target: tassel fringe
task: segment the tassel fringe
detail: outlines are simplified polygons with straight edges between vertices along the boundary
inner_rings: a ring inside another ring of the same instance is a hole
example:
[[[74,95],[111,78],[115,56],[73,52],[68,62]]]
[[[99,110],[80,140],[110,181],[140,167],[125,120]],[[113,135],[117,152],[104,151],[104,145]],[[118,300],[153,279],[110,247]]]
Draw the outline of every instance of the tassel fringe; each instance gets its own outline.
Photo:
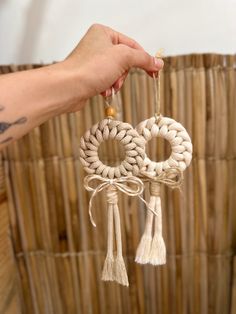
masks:
[[[126,269],[125,263],[123,257],[117,257],[115,260],[114,267],[115,272],[115,276],[114,280],[115,280],[122,285],[127,286],[129,286],[129,284]]]
[[[152,212],[148,210],[146,216],[145,230],[138,247],[136,253],[135,261],[138,263],[143,264],[149,263],[149,259],[151,246],[152,238],[152,230],[153,220],[154,216]],[[155,204],[155,197],[151,196],[149,203],[149,207],[152,208],[154,208]]]
[[[163,237],[162,236],[162,219],[161,206],[160,191],[160,187],[159,183],[155,182],[151,182],[150,189],[150,194],[151,194],[150,198],[149,207],[153,209],[157,215],[155,217],[155,226],[154,235],[152,238],[152,232],[154,219],[154,214],[148,210],[146,219],[145,230],[137,249],[135,261],[141,264],[145,264],[149,263],[153,265],[162,265],[166,263],[166,249]]]
[[[166,264],[166,249],[163,237],[160,235],[154,235],[154,238],[153,236],[151,247],[149,259],[149,263],[153,265],[162,265]]]
[[[115,186],[111,185],[107,190],[108,215],[108,226],[107,251],[107,255],[104,264],[102,274],[102,280],[107,281],[116,281],[121,284],[125,286],[129,286],[125,263],[123,258],[122,251],[122,244],[121,233],[120,218],[119,209],[117,204],[118,200],[117,190]],[[113,255],[113,234],[114,232],[113,227],[113,217],[115,224],[115,235],[117,254],[114,260]]]
[[[135,260],[135,262],[142,264],[146,264],[150,262],[149,261],[152,239],[152,236],[143,234],[141,240],[137,249]]]
[[[104,281],[113,281],[114,279],[114,260],[113,256],[107,256],[105,260],[103,268],[102,275],[101,279]]]

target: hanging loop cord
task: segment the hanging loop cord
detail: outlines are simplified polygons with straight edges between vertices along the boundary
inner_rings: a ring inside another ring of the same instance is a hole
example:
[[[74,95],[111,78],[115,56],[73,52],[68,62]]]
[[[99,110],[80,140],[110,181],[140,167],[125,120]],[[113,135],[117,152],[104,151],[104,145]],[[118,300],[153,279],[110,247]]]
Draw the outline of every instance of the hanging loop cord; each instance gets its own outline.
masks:
[[[113,87],[112,88],[112,92],[111,96],[109,96],[104,98],[105,100],[105,108],[111,106],[112,106],[113,103],[115,98],[115,91]]]
[[[157,124],[161,116],[161,91],[160,87],[161,77],[161,70],[160,70],[156,73],[153,72],[153,83],[154,101],[154,115],[156,119]],[[161,58],[162,56],[162,48],[156,55],[155,57],[157,58]]]
[[[157,123],[161,115],[160,108],[161,110],[161,102],[160,87],[160,83],[161,71],[160,69],[158,73],[157,74],[157,78],[154,72],[153,75],[153,81],[154,99],[154,111],[155,111],[154,115],[156,119]]]
[[[117,114],[116,109],[114,105],[115,96],[115,91],[113,87],[112,88],[112,95],[108,97],[105,97],[105,115],[109,120],[110,122],[110,119],[114,119]]]

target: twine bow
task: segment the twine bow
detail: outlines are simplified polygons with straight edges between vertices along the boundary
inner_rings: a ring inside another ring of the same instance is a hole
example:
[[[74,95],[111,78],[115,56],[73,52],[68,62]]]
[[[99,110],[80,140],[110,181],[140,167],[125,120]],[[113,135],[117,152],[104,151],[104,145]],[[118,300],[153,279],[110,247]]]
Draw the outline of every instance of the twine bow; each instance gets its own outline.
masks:
[[[140,171],[140,175],[142,176],[144,181],[152,182],[156,182],[160,184],[164,184],[173,189],[176,188],[180,188],[183,182],[183,173],[179,168],[175,167],[170,167],[161,172],[159,175],[154,176],[149,173],[151,172],[144,171]]]
[[[142,194],[144,189],[144,185],[141,179],[137,177],[133,176],[122,177],[113,179],[105,178],[95,174],[90,174],[92,175],[87,175],[84,179],[84,186],[86,190],[92,192],[92,194],[89,201],[89,214],[90,220],[93,226],[96,227],[95,221],[94,221],[92,213],[92,206],[94,197],[100,192],[105,189],[109,188],[109,186],[114,186],[114,187],[127,195],[132,196],[138,196],[145,204],[148,208],[148,209],[152,211],[155,216],[156,214],[153,209],[149,207],[148,203],[145,201],[141,195]],[[95,188],[91,186],[91,183],[96,180],[101,182]],[[132,187],[127,184],[131,184],[134,186]]]
[[[149,263],[155,265],[162,265],[166,263],[166,250],[164,240],[162,234],[162,212],[161,208],[160,187],[161,184],[164,184],[171,188],[180,188],[183,181],[183,174],[180,168],[172,167],[162,171],[160,175],[154,176],[149,173],[145,171],[141,171],[140,175],[143,177],[143,181],[150,182],[150,199],[148,204],[148,208],[153,210],[152,212],[148,211],[146,217],[145,229],[138,247],[137,249],[135,261],[139,263],[144,264]],[[154,221],[154,217],[153,212],[155,213],[155,229],[153,225]],[[154,234],[152,237],[152,229],[154,229]]]

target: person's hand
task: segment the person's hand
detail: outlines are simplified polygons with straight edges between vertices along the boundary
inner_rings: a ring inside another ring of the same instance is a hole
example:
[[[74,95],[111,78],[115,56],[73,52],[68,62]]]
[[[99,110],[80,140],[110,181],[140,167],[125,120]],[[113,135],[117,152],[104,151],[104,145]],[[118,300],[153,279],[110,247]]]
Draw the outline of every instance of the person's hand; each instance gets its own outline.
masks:
[[[51,118],[63,113],[74,112],[80,110],[89,98],[97,94],[110,95],[112,86],[117,92],[121,87],[131,67],[138,67],[144,69],[148,74],[152,75],[163,67],[163,61],[159,59],[154,58],[144,51],[142,47],[133,40],[105,26],[99,25],[93,25],[88,31],[78,45],[66,59],[60,62],[39,68],[5,75],[0,77],[0,102],[2,109],[1,115],[3,115],[6,127],[1,133],[0,142],[0,149],[27,133],[33,128],[41,124]],[[21,121],[20,124],[13,121]]]
[[[130,68],[135,67],[142,68],[150,75],[160,70],[163,66],[163,61],[150,55],[134,40],[106,26],[94,24],[89,29],[77,46],[63,62],[64,66],[71,71],[80,71],[83,90],[83,97],[84,101],[93,96],[101,93],[104,96],[110,96],[113,87],[116,93],[122,86]],[[73,111],[79,109],[74,107]]]

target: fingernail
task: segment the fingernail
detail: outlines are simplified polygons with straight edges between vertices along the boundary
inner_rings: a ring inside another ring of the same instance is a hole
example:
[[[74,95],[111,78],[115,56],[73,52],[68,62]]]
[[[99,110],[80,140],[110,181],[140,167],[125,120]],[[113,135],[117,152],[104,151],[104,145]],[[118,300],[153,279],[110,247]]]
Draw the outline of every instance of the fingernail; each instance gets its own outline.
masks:
[[[164,65],[164,63],[162,59],[154,57],[154,62],[156,67],[158,68],[162,68]]]
[[[118,91],[120,89],[123,83],[121,80],[118,85]]]
[[[107,89],[105,93],[105,97],[107,97],[111,95],[111,89]]]

